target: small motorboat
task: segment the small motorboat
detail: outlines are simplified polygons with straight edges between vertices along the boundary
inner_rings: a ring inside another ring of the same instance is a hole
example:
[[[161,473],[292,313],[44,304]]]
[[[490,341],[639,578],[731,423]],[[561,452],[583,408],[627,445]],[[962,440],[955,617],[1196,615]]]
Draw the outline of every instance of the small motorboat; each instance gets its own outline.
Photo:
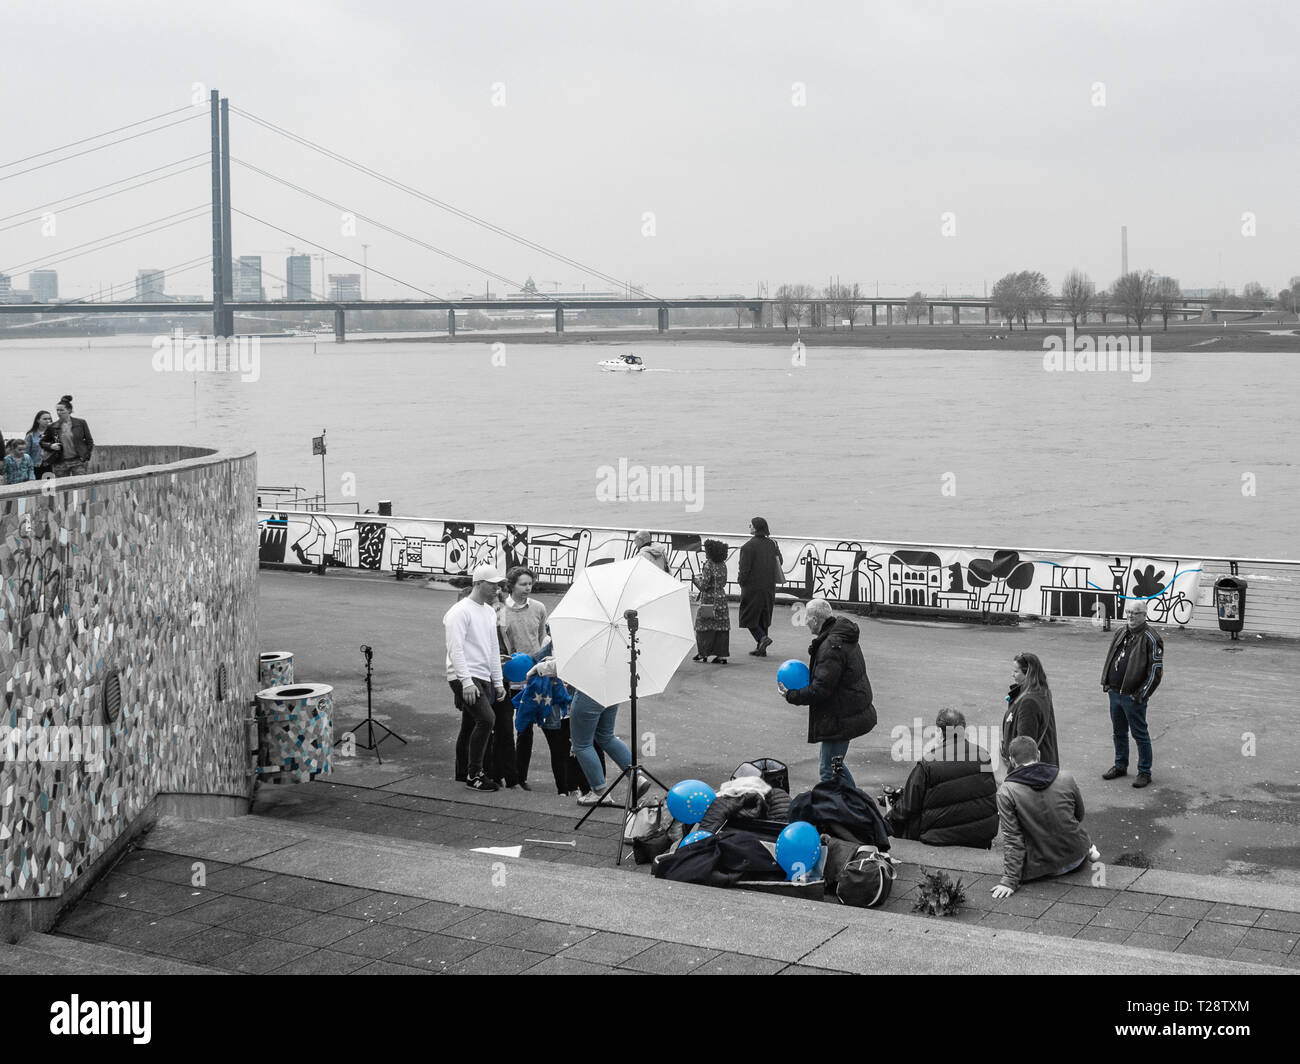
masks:
[[[624,372],[637,372],[644,371],[646,367],[639,356],[632,354],[625,354],[615,358],[601,361],[598,365],[603,371]]]

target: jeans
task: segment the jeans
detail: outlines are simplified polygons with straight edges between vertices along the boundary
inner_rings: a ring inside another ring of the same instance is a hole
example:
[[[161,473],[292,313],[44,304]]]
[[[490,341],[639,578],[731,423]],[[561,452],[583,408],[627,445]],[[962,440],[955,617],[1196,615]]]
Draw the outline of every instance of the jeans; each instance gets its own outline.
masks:
[[[1131,730],[1138,753],[1138,774],[1150,774],[1153,760],[1152,749],[1146,718],[1147,703],[1137,701],[1131,696],[1113,690],[1109,692],[1110,702],[1110,712],[1113,728],[1115,752],[1115,767],[1127,771],[1129,756],[1129,731]]]
[[[517,736],[516,745],[519,778],[521,782],[527,781],[535,733],[540,730],[546,741],[549,749],[551,771],[558,793],[564,796],[575,790],[589,791],[585,777],[571,751],[570,719],[565,718],[558,729],[548,729],[535,725],[530,725]],[[603,756],[598,747],[596,751],[603,772]]]
[[[492,704],[494,723],[491,745],[485,768],[488,776],[499,783],[503,782],[510,788],[518,784],[519,778],[515,743],[514,708],[508,696]]]
[[[593,790],[600,791],[605,788],[605,775],[601,761],[592,747],[596,743],[623,770],[631,765],[631,756],[627,746],[615,736],[614,730],[618,706],[602,707],[581,691],[575,691],[569,715],[573,752],[589,785]]]
[[[459,680],[449,682],[456,706],[462,713],[462,721],[456,744],[455,776],[458,781],[472,779],[483,772],[484,755],[495,724],[495,716],[492,706],[494,694],[490,682],[476,679],[475,684],[479,693],[473,704],[465,703],[462,697],[462,686]]]
[[[833,779],[832,758],[838,757],[842,758],[846,756],[850,743],[850,739],[841,741],[825,742],[821,743],[820,752],[820,780],[824,782]],[[846,764],[842,768],[842,775],[846,783],[851,787],[856,788],[856,783]]]

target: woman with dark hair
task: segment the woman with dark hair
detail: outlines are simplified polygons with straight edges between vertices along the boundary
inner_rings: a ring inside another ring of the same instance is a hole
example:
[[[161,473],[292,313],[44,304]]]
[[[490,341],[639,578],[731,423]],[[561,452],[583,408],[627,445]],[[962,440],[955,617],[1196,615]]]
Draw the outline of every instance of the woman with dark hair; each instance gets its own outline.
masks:
[[[64,395],[56,406],[57,420],[42,433],[41,446],[50,456],[51,472],[59,478],[86,474],[94,447],[94,441],[87,424],[83,419],[72,417],[73,405],[72,395]]]
[[[50,469],[50,457],[41,446],[41,439],[43,434],[53,422],[53,418],[49,411],[40,409],[35,416],[30,429],[26,435],[26,444],[27,454],[31,458],[36,479],[41,479]]]
[[[756,649],[749,652],[751,656],[764,657],[772,641],[769,634],[775,603],[776,584],[784,580],[783,559],[780,550],[771,539],[767,521],[762,517],[753,517],[750,524],[751,539],[741,548],[737,579],[741,589],[739,612],[739,624],[748,629],[756,642]]]
[[[1041,762],[1059,767],[1059,750],[1052,698],[1046,675],[1039,657],[1031,653],[1023,653],[1013,657],[1013,681],[1007,696],[1008,706],[1002,722],[1001,753],[1004,764],[1008,762],[1010,742],[1021,735],[1032,738],[1039,747]]]
[[[699,605],[694,624],[697,644],[697,653],[693,660],[705,663],[712,655],[714,664],[726,664],[729,653],[730,618],[727,597],[727,544],[709,538],[703,544],[706,560],[692,582],[699,591]]]

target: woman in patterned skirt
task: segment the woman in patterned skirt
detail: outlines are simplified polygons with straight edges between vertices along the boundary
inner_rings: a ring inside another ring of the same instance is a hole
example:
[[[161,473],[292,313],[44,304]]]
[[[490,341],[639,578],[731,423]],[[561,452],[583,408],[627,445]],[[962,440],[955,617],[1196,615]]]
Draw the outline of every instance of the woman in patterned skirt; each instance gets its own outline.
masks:
[[[712,657],[714,664],[726,664],[729,652],[730,617],[726,591],[728,579],[726,561],[728,550],[726,543],[710,539],[703,543],[706,559],[699,574],[692,580],[700,593],[698,609],[695,620],[695,631],[697,643],[697,654],[693,660],[703,662]]]

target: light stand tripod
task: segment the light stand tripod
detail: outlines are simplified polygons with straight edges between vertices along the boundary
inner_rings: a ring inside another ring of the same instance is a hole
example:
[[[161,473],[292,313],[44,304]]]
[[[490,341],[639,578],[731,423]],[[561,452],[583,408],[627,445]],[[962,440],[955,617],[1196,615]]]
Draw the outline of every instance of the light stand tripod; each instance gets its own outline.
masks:
[[[620,865],[626,844],[624,836],[625,827],[637,800],[640,780],[643,776],[666,791],[664,784],[638,764],[637,697],[637,632],[639,625],[637,610],[624,611],[629,633],[629,648],[631,727],[630,765],[621,771],[600,796],[599,802],[591,807],[575,825],[575,831],[599,808],[604,804],[604,799],[625,777],[629,777],[623,817],[619,824],[618,833],[619,843],[615,865]]]
[[[359,648],[366,660],[367,718],[348,730],[345,734],[352,734],[355,738],[364,724],[367,730],[367,742],[356,741],[356,746],[368,750],[374,750],[379,764],[382,764],[382,758],[377,747],[384,737],[391,736],[406,745],[407,741],[382,722],[373,721],[372,692],[372,665],[373,649],[367,645],[363,645]],[[388,734],[376,739],[374,729],[381,729]]]

